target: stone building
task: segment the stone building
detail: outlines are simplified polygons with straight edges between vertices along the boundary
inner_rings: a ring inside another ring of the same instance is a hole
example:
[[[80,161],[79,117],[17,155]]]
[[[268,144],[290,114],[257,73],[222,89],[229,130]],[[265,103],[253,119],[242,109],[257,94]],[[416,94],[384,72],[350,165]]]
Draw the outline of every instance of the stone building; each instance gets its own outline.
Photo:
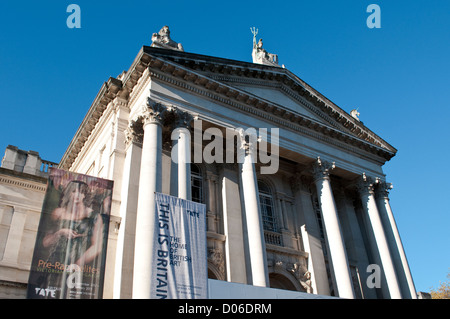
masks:
[[[416,292],[389,202],[388,193],[390,186],[383,171],[383,165],[396,154],[396,149],[364,125],[355,113],[347,113],[287,69],[278,65],[278,56],[265,52],[261,42],[257,43],[254,29],[253,63],[184,52],[183,46],[170,38],[169,28],[165,27],[152,36],[152,46],[143,46],[129,68],[116,78],[109,78],[100,89],[59,164],[59,168],[114,180],[114,186],[104,294],[105,298],[145,298],[148,294],[148,247],[145,242],[152,230],[147,228],[146,218],[154,207],[153,192],[161,192],[204,203],[207,209],[208,274],[214,296],[225,296],[214,291],[214,287],[235,289],[236,283],[253,287],[268,287],[317,295],[347,298],[416,298]],[[380,285],[370,285],[378,274]]]
[[[26,294],[26,288],[38,225],[47,182],[48,168],[58,164],[53,162],[42,160],[36,151],[23,151],[14,146],[10,145],[6,149],[0,168],[0,298],[23,298]]]

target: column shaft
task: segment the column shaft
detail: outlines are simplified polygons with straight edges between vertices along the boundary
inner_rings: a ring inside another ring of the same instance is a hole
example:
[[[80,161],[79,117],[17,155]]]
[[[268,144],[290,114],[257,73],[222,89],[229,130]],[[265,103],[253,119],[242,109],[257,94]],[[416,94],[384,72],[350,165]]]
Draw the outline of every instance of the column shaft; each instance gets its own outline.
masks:
[[[171,154],[172,162],[172,168],[175,169],[174,162],[177,167],[177,182],[173,177],[171,180],[171,186],[173,190],[176,182],[177,184],[177,196],[180,198],[190,200],[192,199],[191,192],[191,172],[190,168],[191,162],[191,143],[190,124],[193,118],[193,117],[190,113],[175,109],[176,119],[175,130],[172,133],[171,138],[173,142],[172,155]],[[172,175],[176,172],[172,171]]]
[[[389,293],[391,299],[400,299],[401,295],[399,286],[394,266],[381,220],[376,203],[373,189],[375,181],[363,174],[363,176],[358,187],[361,195],[361,199],[363,207],[369,218],[374,238],[376,242],[373,246],[377,247],[382,266],[386,280]]]
[[[247,230],[248,242],[252,280],[252,285],[267,287],[269,282],[268,280],[266,254],[264,235],[259,204],[259,198],[257,182],[255,168],[253,158],[253,153],[248,145],[244,145],[245,151],[243,162],[241,165],[241,170],[242,190],[244,198],[245,215]]]
[[[155,230],[155,192],[161,192],[162,186],[162,139],[161,116],[164,109],[162,105],[158,104],[150,104],[148,109],[144,114],[144,133],[141,162],[141,166],[138,203],[136,227],[133,286],[133,298],[146,299],[150,298],[150,282],[151,270],[153,266],[151,262],[153,250],[153,237]]]
[[[403,272],[404,276],[398,276],[399,282],[401,277],[403,278],[404,287],[402,291],[403,297],[408,294],[410,294],[411,299],[417,299],[417,295],[405,252],[402,244],[400,236],[390,204],[388,194],[388,190],[392,188],[392,184],[383,182],[377,187],[378,193],[377,199],[379,212],[386,231],[386,234],[389,239],[389,246],[393,255],[393,261],[397,271]]]
[[[178,197],[184,199],[191,200],[191,185],[190,162],[191,164],[190,132],[185,128],[178,129],[178,144],[177,142],[178,150]]]
[[[321,160],[319,157],[314,166],[315,183],[316,185],[327,241],[330,253],[332,267],[334,274],[339,297],[354,299],[355,298],[343,238],[341,232],[336,206],[332,192],[329,175],[331,170],[334,169],[334,165]]]

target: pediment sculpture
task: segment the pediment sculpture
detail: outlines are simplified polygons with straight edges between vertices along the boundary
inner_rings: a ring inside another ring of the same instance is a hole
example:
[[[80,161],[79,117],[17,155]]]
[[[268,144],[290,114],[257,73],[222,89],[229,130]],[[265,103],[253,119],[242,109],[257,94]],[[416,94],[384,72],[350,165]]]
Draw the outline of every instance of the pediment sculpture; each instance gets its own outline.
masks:
[[[278,55],[267,52],[263,47],[263,43],[261,38],[257,43],[256,38],[257,33],[258,35],[258,31],[259,30],[254,27],[250,28],[253,35],[253,48],[252,53],[253,63],[255,63],[274,66],[278,66]]]
[[[184,51],[182,44],[174,41],[170,38],[170,31],[168,26],[163,26],[159,32],[157,33],[153,33],[152,38],[152,42],[151,46],[156,47],[181,51]]]
[[[359,117],[360,115],[360,114],[357,109],[353,109],[352,111],[351,109],[350,115],[355,119],[358,121],[360,121]]]

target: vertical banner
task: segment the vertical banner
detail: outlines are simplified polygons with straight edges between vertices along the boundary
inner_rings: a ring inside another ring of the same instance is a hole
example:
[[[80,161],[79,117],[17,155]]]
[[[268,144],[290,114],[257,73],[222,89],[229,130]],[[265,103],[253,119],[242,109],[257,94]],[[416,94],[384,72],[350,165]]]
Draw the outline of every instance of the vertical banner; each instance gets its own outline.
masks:
[[[206,205],[159,193],[156,193],[156,230],[154,234],[154,248],[152,261],[151,292],[151,298],[162,299],[207,299],[207,260],[206,237]]]
[[[103,179],[52,168],[49,175],[48,185],[43,204],[29,277],[27,297],[33,299],[87,299],[102,298],[103,282],[108,234],[113,181]]]

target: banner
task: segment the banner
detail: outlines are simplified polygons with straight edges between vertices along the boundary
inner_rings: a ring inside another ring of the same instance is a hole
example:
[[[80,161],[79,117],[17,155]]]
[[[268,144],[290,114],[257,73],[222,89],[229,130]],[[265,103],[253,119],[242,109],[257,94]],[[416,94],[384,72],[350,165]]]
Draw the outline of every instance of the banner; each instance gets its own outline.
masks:
[[[207,299],[207,260],[206,237],[206,206],[202,204],[159,193],[156,193],[156,230],[154,234],[154,246],[152,262],[151,291],[151,298],[162,299]]]
[[[33,299],[90,299],[102,297],[105,264],[113,183],[112,181],[52,168],[51,168],[48,181],[48,185],[43,204],[29,277],[27,297]]]

